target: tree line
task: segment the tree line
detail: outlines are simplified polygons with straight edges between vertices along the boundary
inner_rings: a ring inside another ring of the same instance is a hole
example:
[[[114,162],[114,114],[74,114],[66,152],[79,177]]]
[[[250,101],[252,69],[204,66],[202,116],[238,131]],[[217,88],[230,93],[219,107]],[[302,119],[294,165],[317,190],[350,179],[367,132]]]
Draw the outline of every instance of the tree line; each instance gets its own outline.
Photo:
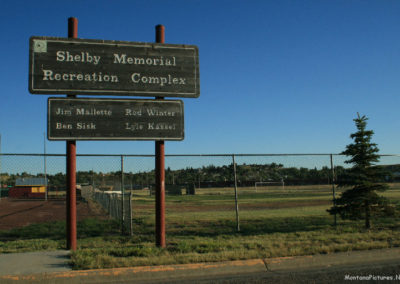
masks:
[[[320,169],[316,168],[294,167],[285,167],[282,164],[273,163],[269,164],[242,164],[236,166],[238,186],[254,186],[255,182],[283,182],[287,185],[307,185],[332,184],[332,179],[334,175],[335,181],[340,181],[345,175],[347,169],[341,166],[335,166],[333,175],[330,167],[324,166]],[[234,177],[233,164],[220,166],[210,165],[198,168],[188,167],[184,169],[173,170],[170,168],[165,169],[166,184],[184,185],[189,184],[193,184],[197,187],[218,187],[231,186],[234,182]],[[121,171],[109,172],[77,171],[76,178],[78,184],[89,184],[105,188],[121,184]],[[149,187],[155,184],[155,175],[154,170],[139,172],[124,172],[124,184],[126,188],[139,189]],[[32,175],[25,172],[15,174],[2,173],[1,178],[3,185],[13,186],[17,178],[30,177],[44,177],[43,174]],[[65,173],[57,173],[55,174],[47,174],[49,187],[65,188],[66,177]],[[392,166],[382,167],[388,170],[384,181],[388,182],[395,181],[395,173],[400,171],[400,166]]]

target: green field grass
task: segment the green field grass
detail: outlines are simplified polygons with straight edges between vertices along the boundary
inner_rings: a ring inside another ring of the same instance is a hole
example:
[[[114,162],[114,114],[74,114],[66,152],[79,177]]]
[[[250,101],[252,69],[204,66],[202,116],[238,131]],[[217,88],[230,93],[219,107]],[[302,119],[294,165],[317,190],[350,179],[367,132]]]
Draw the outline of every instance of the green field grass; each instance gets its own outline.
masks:
[[[95,268],[169,264],[246,259],[256,258],[303,255],[400,246],[400,217],[373,219],[373,229],[365,230],[362,222],[338,220],[337,227],[333,226],[334,218],[325,211],[332,206],[331,186],[286,186],[284,191],[281,187],[272,187],[255,192],[254,188],[238,188],[240,231],[236,231],[236,218],[234,192],[234,188],[212,189],[197,189],[196,195],[166,196],[166,225],[167,247],[163,249],[155,246],[155,204],[154,196],[149,196],[148,191],[134,191],[133,203],[133,236],[121,236],[117,222],[112,220],[88,220],[78,225],[78,250],[72,254],[71,263],[75,269],[91,269]],[[20,251],[59,249],[65,247],[65,224],[55,223],[33,225],[29,227],[0,233],[0,253]],[[384,193],[394,204],[400,204],[400,186],[391,185],[391,189]]]

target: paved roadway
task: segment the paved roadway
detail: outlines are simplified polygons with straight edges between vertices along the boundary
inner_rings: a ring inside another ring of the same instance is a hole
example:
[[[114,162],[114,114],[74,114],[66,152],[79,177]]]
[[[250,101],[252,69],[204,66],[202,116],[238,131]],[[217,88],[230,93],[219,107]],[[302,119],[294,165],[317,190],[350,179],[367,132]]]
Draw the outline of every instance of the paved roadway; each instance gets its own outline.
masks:
[[[35,273],[23,269],[18,272],[6,269],[12,267],[11,262],[18,261],[20,265],[27,262],[27,257],[40,257],[39,253],[0,255],[0,283],[4,284],[11,283],[400,283],[400,248],[386,249],[310,256],[260,259],[214,263],[207,263],[161,266],[153,266],[83,271],[72,271],[60,263],[53,265],[47,264],[43,261],[38,261],[38,265],[42,266],[42,270]],[[65,252],[59,252],[60,257],[55,253],[44,252],[45,258],[67,261],[65,257]],[[7,257],[10,263],[5,266],[1,259]]]
[[[244,273],[236,275],[220,275],[211,277],[203,276],[204,277],[183,278],[167,281],[158,281],[140,282],[143,283],[151,283],[155,284],[162,283],[183,283],[181,284],[197,283],[201,284],[208,283],[224,284],[231,283],[239,284],[240,283],[280,283],[284,284],[293,283],[303,283],[307,284],[318,283],[385,283],[400,283],[400,260],[395,263],[382,263],[359,266],[335,267],[317,270],[313,269],[310,270],[306,269],[290,271],[272,272],[268,272]],[[120,282],[121,283],[136,283],[131,281]],[[101,283],[111,283],[109,282],[98,282]],[[355,280],[357,279],[366,279],[364,280]]]
[[[69,258],[69,251],[63,250],[58,251],[46,251],[32,252],[22,253],[0,254],[0,276],[11,275],[27,275],[44,273],[59,272],[63,272],[72,271],[68,264]],[[0,283],[2,283],[1,278],[0,279]]]

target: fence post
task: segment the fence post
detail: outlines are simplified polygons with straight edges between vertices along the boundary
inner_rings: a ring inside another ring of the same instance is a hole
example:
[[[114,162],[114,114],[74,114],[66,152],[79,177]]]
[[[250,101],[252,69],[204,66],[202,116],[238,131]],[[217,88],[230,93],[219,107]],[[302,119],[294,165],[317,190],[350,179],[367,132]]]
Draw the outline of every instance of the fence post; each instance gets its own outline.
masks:
[[[48,190],[47,173],[47,168],[46,151],[46,134],[44,131],[43,135],[44,141],[44,156],[43,154],[44,161],[44,172],[45,188],[45,201],[48,201]]]
[[[130,236],[133,236],[133,226],[132,219],[133,215],[132,202],[133,193],[132,195],[132,189],[131,189],[129,197],[129,208],[130,224],[129,222],[130,228]]]
[[[105,195],[103,192],[102,196],[103,194],[102,200],[104,200],[104,196],[106,196],[106,198],[109,210],[109,216],[110,218],[114,218],[113,213],[112,214],[113,207],[112,200],[114,200],[113,194],[109,194]]]
[[[125,224],[124,220],[125,214],[125,198],[124,181],[124,158],[122,154],[121,157],[121,198],[122,206],[121,211],[122,215],[121,217],[122,227],[122,233],[126,232],[125,231]]]
[[[335,174],[333,160],[333,154],[330,154],[331,173],[332,175],[332,187],[333,205],[334,209],[336,206],[335,186],[336,179],[335,178]],[[334,225],[336,228],[337,222],[337,216],[335,212],[334,217]]]
[[[235,156],[233,153],[232,158],[233,162],[234,178],[235,196],[235,203],[236,217],[237,229],[238,233],[240,231],[239,214],[238,200],[237,187],[237,174],[236,169]]]

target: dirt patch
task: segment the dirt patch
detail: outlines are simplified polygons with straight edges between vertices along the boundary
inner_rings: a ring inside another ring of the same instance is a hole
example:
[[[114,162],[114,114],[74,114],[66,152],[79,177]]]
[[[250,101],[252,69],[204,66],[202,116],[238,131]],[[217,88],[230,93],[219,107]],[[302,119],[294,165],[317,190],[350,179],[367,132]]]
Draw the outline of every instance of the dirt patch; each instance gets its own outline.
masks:
[[[316,206],[327,205],[332,204],[332,202],[327,200],[316,200],[312,201],[304,201],[282,202],[272,202],[253,204],[241,204],[240,206],[242,209],[253,210],[276,209],[290,208],[303,207],[311,207]]]
[[[66,221],[66,200],[50,200],[46,201],[40,200],[21,200],[6,198],[2,198],[0,201],[0,230],[7,230],[25,226],[36,223],[41,223],[51,221]],[[88,218],[95,218],[106,219],[107,215],[103,210],[91,202],[77,201],[77,221]]]
[[[314,206],[329,205],[333,202],[326,200],[317,200],[313,201],[304,201],[282,202],[276,202],[254,203],[239,203],[239,210],[254,210],[277,209],[289,208],[302,207],[309,207]],[[166,210],[172,212],[190,212],[225,211],[231,211],[235,209],[235,204],[233,203],[230,205],[225,204],[205,205],[200,205],[166,204]],[[154,210],[154,205],[135,205],[133,210]]]

